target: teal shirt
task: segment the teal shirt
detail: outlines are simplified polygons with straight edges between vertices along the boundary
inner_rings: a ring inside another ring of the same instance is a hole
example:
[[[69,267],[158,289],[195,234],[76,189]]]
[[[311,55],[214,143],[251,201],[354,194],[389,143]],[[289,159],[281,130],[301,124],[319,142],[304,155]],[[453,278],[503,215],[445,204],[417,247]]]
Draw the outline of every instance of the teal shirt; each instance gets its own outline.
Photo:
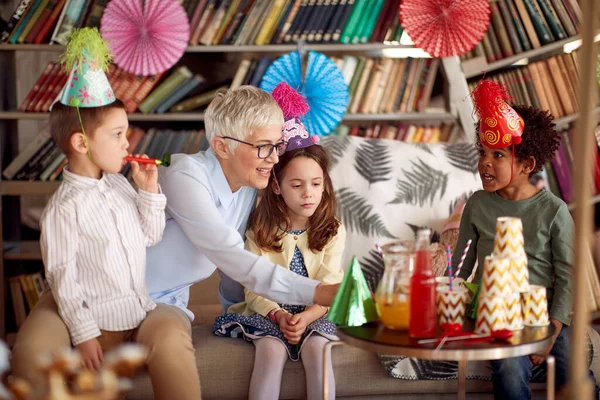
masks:
[[[482,190],[473,194],[466,204],[461,221],[460,230],[455,253],[452,260],[454,271],[459,263],[460,258],[468,240],[472,239],[472,243],[461,270],[459,276],[465,279],[470,276],[477,258],[479,265],[483,267],[484,257],[493,253],[496,219],[503,216],[518,217],[522,219],[525,248],[528,259],[529,277],[530,283],[546,287],[547,291],[550,317],[556,319],[566,325],[570,324],[572,305],[572,268],[574,257],[574,223],[566,204],[550,192],[543,190],[529,199],[514,201],[505,199],[496,193],[489,193]],[[483,268],[478,267],[473,282],[480,283]]]

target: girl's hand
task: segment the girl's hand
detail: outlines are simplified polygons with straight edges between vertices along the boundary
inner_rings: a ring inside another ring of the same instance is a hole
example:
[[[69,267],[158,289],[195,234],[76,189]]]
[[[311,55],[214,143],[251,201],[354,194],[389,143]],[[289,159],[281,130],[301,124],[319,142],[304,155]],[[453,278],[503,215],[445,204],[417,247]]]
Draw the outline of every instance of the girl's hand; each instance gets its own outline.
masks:
[[[95,338],[90,340],[83,342],[75,346],[79,352],[81,356],[84,365],[88,370],[98,372],[101,368],[103,360],[103,354],[101,346],[98,340]]]
[[[132,177],[137,186],[142,190],[152,193],[159,193],[157,181],[158,179],[158,172],[156,164],[140,164],[135,161],[131,161]],[[149,158],[146,154],[142,155],[136,154],[135,157],[145,158]]]
[[[295,344],[299,343],[308,326],[308,321],[304,313],[299,313],[294,315],[289,318],[286,329],[282,331],[284,336],[290,344]]]

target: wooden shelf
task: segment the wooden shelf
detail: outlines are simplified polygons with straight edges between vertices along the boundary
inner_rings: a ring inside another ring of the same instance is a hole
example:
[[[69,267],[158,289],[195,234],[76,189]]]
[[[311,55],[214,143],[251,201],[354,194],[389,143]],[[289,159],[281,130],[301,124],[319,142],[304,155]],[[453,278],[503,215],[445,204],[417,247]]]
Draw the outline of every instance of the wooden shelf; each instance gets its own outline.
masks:
[[[17,196],[24,195],[41,196],[52,195],[61,183],[56,181],[50,182],[46,182],[36,181],[32,182],[26,181],[0,181],[0,195],[9,196]]]
[[[426,112],[420,113],[416,112],[410,113],[378,114],[347,114],[343,117],[343,121],[409,121],[413,122],[436,121],[454,121],[455,117],[451,114],[446,112]],[[204,121],[204,113],[199,113],[179,113],[147,114],[135,113],[127,115],[130,121]],[[49,113],[36,113],[12,111],[0,112],[0,120],[44,120],[48,118]]]
[[[238,53],[243,52],[266,53],[281,53],[294,51],[298,49],[298,46],[294,44],[287,44],[285,45],[238,45],[192,46],[187,46],[186,53]],[[312,50],[322,52],[367,52],[380,51],[386,49],[415,49],[414,45],[389,44],[379,43],[357,44],[345,44],[334,43],[330,44],[305,44],[306,50]],[[60,45],[42,44],[1,44],[0,51],[45,51],[62,52],[65,46]]]
[[[575,113],[577,114],[574,114],[557,119],[553,122],[555,123],[557,128],[560,129],[565,128],[571,123],[577,120],[579,116],[579,113]],[[593,110],[593,112],[596,116],[596,120],[600,119],[600,107],[598,107]]]
[[[591,198],[590,201],[591,204],[595,204],[600,202],[600,194]],[[572,203],[568,205],[568,209],[572,211],[573,210],[575,209],[576,205],[575,203]]]
[[[4,255],[3,253],[4,260],[42,260],[41,252],[40,248],[39,241],[19,241],[21,242],[6,241],[4,244]]]
[[[465,77],[468,79],[485,74],[488,74],[495,70],[515,64],[525,59],[537,57],[560,49],[565,45],[580,40],[580,35],[568,38],[528,51],[516,54],[510,57],[504,58],[498,61],[486,64],[481,67],[481,70],[469,71],[465,72]],[[600,38],[596,37],[595,41],[599,41]]]

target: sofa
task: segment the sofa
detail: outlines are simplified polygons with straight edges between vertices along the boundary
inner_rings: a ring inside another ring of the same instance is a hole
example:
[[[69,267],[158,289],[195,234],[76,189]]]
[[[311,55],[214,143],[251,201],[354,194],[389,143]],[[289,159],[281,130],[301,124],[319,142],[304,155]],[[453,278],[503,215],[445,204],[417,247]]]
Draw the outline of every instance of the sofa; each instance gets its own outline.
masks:
[[[473,145],[468,143],[446,144],[414,144],[388,140],[341,136],[324,138],[322,143],[330,152],[332,161],[331,174],[338,200],[340,215],[348,233],[343,265],[347,265],[353,255],[359,259],[368,280],[376,280],[381,271],[374,259],[374,246],[391,240],[413,238],[416,228],[426,226],[439,233],[458,200],[464,194],[469,195],[480,188],[477,166],[477,154]],[[211,334],[212,323],[221,311],[217,296],[218,274],[214,273],[211,278],[192,286],[189,308],[196,316],[193,326],[193,338],[196,349],[197,365],[200,373],[203,399],[246,399],[254,358],[254,348],[252,344],[239,339],[216,337]],[[335,346],[332,351],[337,397],[347,399],[388,399],[400,397],[404,399],[433,399],[456,398],[456,379],[425,380],[399,379],[390,377],[377,354],[348,346]],[[288,361],[284,370],[281,392],[281,399],[305,399],[305,382],[302,363]],[[141,400],[154,398],[148,374],[142,373],[135,378],[133,388],[127,395],[127,399]],[[487,380],[467,379],[467,390],[470,397],[478,399],[491,398],[491,382]],[[600,335],[590,328],[590,360],[595,376],[600,376]],[[533,384],[535,398],[544,395],[544,384]]]

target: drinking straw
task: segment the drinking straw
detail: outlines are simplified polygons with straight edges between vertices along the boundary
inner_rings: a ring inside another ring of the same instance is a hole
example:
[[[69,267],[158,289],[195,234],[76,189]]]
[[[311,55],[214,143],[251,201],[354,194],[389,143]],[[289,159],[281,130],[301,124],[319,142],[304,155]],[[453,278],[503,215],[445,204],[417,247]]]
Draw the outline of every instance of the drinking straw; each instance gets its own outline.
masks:
[[[472,242],[472,239],[469,239],[467,242],[466,246],[461,257],[459,264],[456,271],[456,276],[458,276],[464,263],[464,261],[469,250],[470,246]]]
[[[451,247],[447,244],[446,248],[448,264],[449,288],[449,291],[452,292],[453,288],[453,282],[452,263],[452,258]]]
[[[380,246],[376,243],[375,242],[375,246],[374,244],[376,250],[382,259],[384,260],[384,254]]]

